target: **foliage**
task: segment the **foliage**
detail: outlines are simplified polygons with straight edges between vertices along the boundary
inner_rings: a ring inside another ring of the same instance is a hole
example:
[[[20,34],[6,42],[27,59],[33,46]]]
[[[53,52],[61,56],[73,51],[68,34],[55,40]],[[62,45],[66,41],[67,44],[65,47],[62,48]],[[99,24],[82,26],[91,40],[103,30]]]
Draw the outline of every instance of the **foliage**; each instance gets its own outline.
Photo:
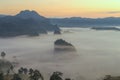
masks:
[[[3,59],[6,55],[6,53],[5,52],[1,52],[1,56]]]
[[[63,80],[61,77],[63,73],[56,71],[57,72],[53,72],[52,77],[51,75],[50,80]]]
[[[0,73],[0,80],[4,80],[4,78],[3,73]]]

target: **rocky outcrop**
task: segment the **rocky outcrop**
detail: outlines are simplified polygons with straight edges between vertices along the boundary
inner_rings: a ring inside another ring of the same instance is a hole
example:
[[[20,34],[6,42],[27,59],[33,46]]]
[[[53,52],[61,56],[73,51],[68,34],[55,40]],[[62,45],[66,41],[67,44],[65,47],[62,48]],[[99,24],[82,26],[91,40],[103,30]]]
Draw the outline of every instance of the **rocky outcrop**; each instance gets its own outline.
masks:
[[[70,43],[69,43],[62,39],[59,39],[55,41],[54,44],[54,50],[57,51],[76,51],[75,47]]]
[[[55,29],[54,34],[61,34],[61,31],[60,30],[56,30]]]

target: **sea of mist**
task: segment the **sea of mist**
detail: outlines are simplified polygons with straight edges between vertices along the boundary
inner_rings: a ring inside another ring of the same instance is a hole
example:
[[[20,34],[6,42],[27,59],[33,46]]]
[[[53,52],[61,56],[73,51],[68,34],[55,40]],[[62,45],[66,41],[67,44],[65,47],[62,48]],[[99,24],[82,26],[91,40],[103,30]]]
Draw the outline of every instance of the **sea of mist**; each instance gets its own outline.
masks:
[[[16,68],[23,67],[38,69],[39,69],[41,73],[42,73],[46,80],[49,80],[50,75],[52,75],[52,72],[56,71],[60,71],[64,73],[63,76],[63,78],[65,78],[69,77],[75,80],[97,80],[102,78],[106,75],[120,76],[120,32],[118,31],[97,31],[85,28],[62,28],[62,34],[60,35],[52,35],[54,34],[50,32],[48,35],[41,35],[37,37],[19,36],[20,37],[8,38],[0,38],[0,52],[5,51],[7,55],[5,57],[7,60],[14,61],[13,55],[14,56],[16,56],[16,59],[19,63],[20,64],[16,66]],[[69,42],[74,45],[77,51],[77,52],[66,53],[66,52],[59,54],[61,53],[54,53],[54,41],[61,38]]]

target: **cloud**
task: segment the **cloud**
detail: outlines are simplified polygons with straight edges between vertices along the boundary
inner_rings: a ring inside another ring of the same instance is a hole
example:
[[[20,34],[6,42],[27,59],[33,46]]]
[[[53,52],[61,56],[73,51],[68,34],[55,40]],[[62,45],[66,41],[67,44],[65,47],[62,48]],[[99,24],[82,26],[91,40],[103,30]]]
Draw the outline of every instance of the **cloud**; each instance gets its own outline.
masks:
[[[115,14],[120,13],[120,11],[108,11],[110,12],[105,12],[103,13],[110,14]]]

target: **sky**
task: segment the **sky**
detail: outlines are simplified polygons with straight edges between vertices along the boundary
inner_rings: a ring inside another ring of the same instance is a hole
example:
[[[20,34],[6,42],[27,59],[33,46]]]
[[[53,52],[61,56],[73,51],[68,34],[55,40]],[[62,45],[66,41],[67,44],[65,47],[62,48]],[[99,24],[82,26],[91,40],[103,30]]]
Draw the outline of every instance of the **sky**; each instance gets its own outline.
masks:
[[[18,13],[22,10],[26,10],[26,9],[30,10],[34,10],[38,12],[40,14],[46,17],[87,17],[91,18],[106,17],[120,17],[120,0],[0,0],[0,14],[7,14],[14,15]]]

